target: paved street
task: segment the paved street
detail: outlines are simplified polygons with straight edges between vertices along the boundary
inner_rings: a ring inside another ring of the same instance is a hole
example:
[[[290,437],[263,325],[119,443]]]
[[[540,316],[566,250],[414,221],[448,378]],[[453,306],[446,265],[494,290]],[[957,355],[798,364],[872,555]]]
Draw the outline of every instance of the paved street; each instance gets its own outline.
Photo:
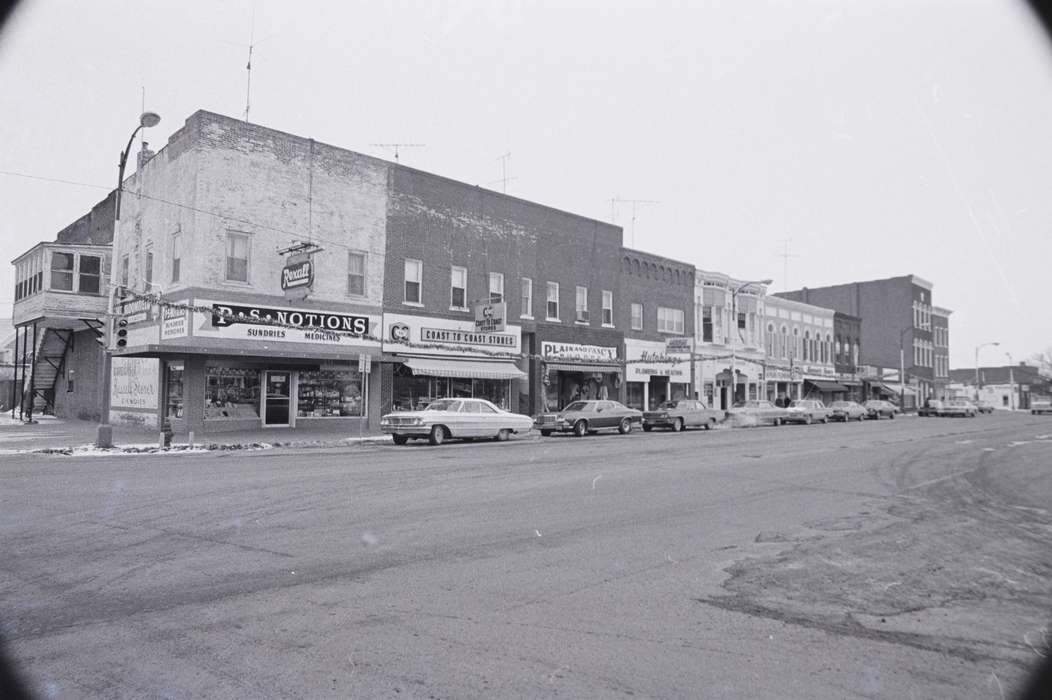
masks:
[[[1052,586],[1052,418],[1017,414],[964,419],[918,419],[810,426],[517,440],[505,443],[352,447],[342,449],[83,458],[5,454],[0,471],[0,603],[2,635],[41,698],[231,697],[512,697],[996,698],[1011,692],[1048,647]]]

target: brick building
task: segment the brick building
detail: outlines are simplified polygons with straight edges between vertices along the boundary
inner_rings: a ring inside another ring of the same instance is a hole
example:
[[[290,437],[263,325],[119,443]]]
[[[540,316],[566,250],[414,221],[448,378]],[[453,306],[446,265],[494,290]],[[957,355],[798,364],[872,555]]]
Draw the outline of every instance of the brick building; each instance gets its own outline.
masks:
[[[940,307],[932,307],[932,320],[933,366],[933,384],[932,391],[933,397],[941,400],[949,397],[948,386],[950,382],[949,355],[949,318],[953,311]]]
[[[803,398],[811,398],[831,402],[845,391],[845,387],[837,383],[834,359],[834,310],[773,295],[766,298],[763,318],[766,362],[766,399],[773,401],[790,401]]]
[[[623,230],[615,226],[402,166],[390,167],[384,301],[384,392],[393,408],[408,408],[439,396],[479,396],[512,410],[531,414],[564,406],[575,398],[618,398],[622,379],[622,330],[617,324],[619,261]],[[475,318],[486,306],[505,319],[504,330],[479,333]]]
[[[818,305],[861,318],[860,359],[865,380],[866,397],[881,396],[897,399],[903,393],[903,407],[911,408],[930,397],[934,386],[934,346],[932,330],[933,284],[914,275],[815,288],[808,288],[776,294],[781,297]],[[906,377],[901,383],[899,378],[900,351]]]
[[[694,332],[694,268],[690,264],[626,248],[621,253],[620,288],[614,316],[618,328],[623,329],[625,366],[624,399],[627,405],[643,410],[654,408],[662,401],[692,397],[691,349]]]
[[[834,364],[836,375],[836,382],[845,388],[843,398],[851,400],[862,400],[862,383],[859,377],[858,370],[860,363],[861,318],[840,312],[834,311]]]

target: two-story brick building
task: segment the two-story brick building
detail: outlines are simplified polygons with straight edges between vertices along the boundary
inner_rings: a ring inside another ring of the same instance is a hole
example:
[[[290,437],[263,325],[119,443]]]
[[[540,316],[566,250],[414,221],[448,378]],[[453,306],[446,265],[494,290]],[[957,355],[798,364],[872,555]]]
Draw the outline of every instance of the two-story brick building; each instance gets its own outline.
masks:
[[[621,252],[620,293],[614,316],[624,335],[625,380],[623,390],[625,404],[638,409],[648,410],[667,400],[694,397],[692,390],[691,352],[694,330],[693,296],[694,290],[694,266],[679,261],[626,248]]]
[[[836,374],[835,381],[846,389],[838,398],[858,401],[863,401],[862,382],[859,375],[859,370],[861,347],[861,318],[835,310],[834,315],[834,366]]]
[[[932,339],[934,351],[933,358],[933,398],[943,400],[949,397],[950,370],[949,366],[950,348],[949,318],[953,311],[942,307],[933,307],[931,316],[932,328]]]

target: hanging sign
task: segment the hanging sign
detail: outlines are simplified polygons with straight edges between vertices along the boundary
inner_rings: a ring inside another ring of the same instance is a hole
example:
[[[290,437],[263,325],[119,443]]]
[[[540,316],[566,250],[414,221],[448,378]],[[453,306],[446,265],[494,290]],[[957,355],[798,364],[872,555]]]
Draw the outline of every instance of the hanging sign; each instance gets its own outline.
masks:
[[[306,254],[290,255],[285,265],[282,269],[280,283],[287,299],[304,299],[310,292],[314,282],[314,268],[312,259]]]
[[[475,331],[482,333],[487,333],[502,332],[506,330],[506,302],[501,302],[493,303],[485,302],[475,305]]]

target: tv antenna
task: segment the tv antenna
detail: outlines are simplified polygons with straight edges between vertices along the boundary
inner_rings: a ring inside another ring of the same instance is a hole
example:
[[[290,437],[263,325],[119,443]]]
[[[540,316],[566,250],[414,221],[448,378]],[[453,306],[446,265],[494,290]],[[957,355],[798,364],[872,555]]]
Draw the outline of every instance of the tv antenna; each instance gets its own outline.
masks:
[[[427,144],[417,143],[373,143],[372,146],[392,150],[396,163],[399,162],[399,149],[404,148],[414,148],[425,147]]]
[[[644,206],[652,204],[660,204],[660,201],[654,200],[621,198],[616,196],[610,199],[611,205],[611,223],[614,223],[615,217],[615,205],[619,203],[630,204],[632,205],[630,236],[630,247],[634,247],[635,226],[637,217],[637,207],[641,205]]]
[[[257,41],[254,38],[255,12],[256,6],[253,2],[250,26],[250,39],[247,45],[242,43],[223,40],[224,43],[247,48],[246,77],[246,104],[244,112],[244,121],[248,124],[250,109],[251,81],[252,59],[255,46],[273,37],[273,33]]]
[[[790,289],[788,278],[789,259],[800,257],[799,255],[790,253],[790,247],[791,239],[787,238],[783,239],[784,247],[783,252],[779,253],[776,253],[776,257],[781,257],[783,260],[783,276],[782,281],[785,291]]]
[[[496,159],[501,161],[502,173],[502,177],[487,184],[494,184],[498,182],[502,184],[502,192],[506,194],[507,190],[507,184],[509,181],[517,179],[517,178],[513,176],[509,177],[507,174],[507,163],[511,156],[511,152],[509,151],[499,157]]]

